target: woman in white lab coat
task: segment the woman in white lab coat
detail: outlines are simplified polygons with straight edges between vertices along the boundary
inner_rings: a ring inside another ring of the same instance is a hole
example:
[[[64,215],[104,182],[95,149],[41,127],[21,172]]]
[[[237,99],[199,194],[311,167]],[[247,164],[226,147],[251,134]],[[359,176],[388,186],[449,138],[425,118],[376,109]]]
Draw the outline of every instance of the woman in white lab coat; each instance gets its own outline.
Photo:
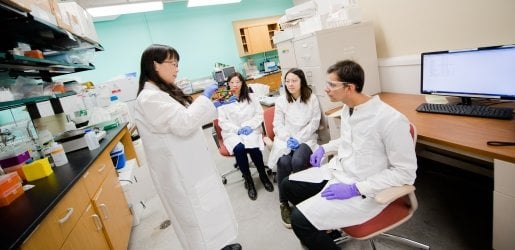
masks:
[[[291,228],[290,216],[291,210],[287,200],[282,191],[280,184],[289,174],[303,170],[309,167],[309,158],[317,144],[317,131],[320,125],[321,113],[318,100],[312,90],[308,85],[304,72],[300,69],[294,68],[288,71],[285,75],[285,95],[283,95],[276,100],[274,118],[273,124],[275,136],[273,146],[269,158],[268,165],[273,168],[277,165],[277,181],[279,185],[279,198],[282,222],[287,228]]]
[[[207,143],[201,126],[210,122],[216,117],[217,112],[210,98],[219,86],[211,85],[194,101],[180,90],[174,83],[178,73],[179,53],[170,46],[153,44],[143,52],[141,59],[141,69],[138,94],[135,105],[135,120],[146,153],[150,171],[154,184],[181,244],[184,249],[206,250],[219,249],[242,249],[239,244],[226,245],[237,238],[237,225],[231,205],[225,189],[221,183],[215,164],[208,149]]]
[[[228,84],[231,92],[236,99],[234,102],[218,107],[218,117],[224,143],[229,152],[234,155],[238,166],[243,175],[249,198],[254,201],[257,197],[257,194],[249,168],[249,162],[247,154],[249,154],[258,171],[261,182],[267,191],[271,192],[275,189],[267,176],[261,150],[264,148],[261,129],[263,118],[263,111],[259,101],[253,99],[249,94],[249,89],[243,77],[240,73],[236,72],[228,76]]]

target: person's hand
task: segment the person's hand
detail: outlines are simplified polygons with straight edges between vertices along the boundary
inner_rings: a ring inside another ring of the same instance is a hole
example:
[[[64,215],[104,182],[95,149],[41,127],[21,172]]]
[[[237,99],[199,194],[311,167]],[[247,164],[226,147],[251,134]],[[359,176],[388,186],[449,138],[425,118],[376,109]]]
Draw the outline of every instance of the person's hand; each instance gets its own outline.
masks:
[[[232,103],[237,101],[237,97],[234,95],[232,95],[232,96],[228,98],[225,102],[225,104],[227,104]]]
[[[352,184],[338,183],[337,183],[329,185],[326,189],[322,191],[321,196],[326,198],[328,200],[338,199],[342,200],[351,198],[355,196],[359,196],[360,194],[355,184],[356,183]]]
[[[217,108],[223,105],[223,103],[221,101],[217,100],[213,102],[213,103],[215,107],[216,108]]]
[[[240,128],[237,133],[239,135],[243,134],[244,135],[248,135],[252,133],[253,129],[249,126],[245,126],[245,127]]]
[[[321,161],[325,153],[325,151],[323,147],[321,146],[319,146],[316,151],[312,154],[311,153],[310,160],[310,164],[315,167],[320,167]]]
[[[224,105],[232,103],[237,101],[237,100],[236,96],[232,96],[226,100],[222,99],[214,101],[213,103],[216,108],[217,108]]]
[[[287,141],[287,147],[293,150],[297,149],[299,147],[299,143],[298,140],[292,137],[289,137]]]
[[[211,97],[215,92],[218,88],[218,84],[214,83],[215,84],[210,85],[204,89],[203,93],[201,94],[203,95],[207,97],[207,98],[211,98]]]

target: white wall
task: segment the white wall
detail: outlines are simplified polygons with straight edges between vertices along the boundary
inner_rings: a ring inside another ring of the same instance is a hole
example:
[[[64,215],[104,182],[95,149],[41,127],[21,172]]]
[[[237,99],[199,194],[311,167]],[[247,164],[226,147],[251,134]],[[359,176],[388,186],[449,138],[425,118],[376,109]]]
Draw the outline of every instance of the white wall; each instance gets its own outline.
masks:
[[[405,56],[385,58],[380,58],[378,61],[381,86],[383,92],[390,92],[414,94],[420,94],[420,77],[421,73],[420,62],[420,55],[411,55],[409,56]]]

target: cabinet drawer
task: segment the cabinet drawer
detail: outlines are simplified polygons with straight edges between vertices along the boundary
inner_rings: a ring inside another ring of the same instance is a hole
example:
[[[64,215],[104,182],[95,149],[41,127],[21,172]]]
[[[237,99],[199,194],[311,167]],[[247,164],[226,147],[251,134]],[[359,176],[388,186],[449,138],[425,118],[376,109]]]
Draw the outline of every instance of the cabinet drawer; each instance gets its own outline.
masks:
[[[52,210],[45,218],[24,243],[21,247],[21,249],[59,249],[79,219],[81,214],[90,202],[88,195],[82,180],[79,180],[65,196]]]
[[[289,68],[293,68],[297,67],[297,63],[295,54],[295,50],[292,42],[290,41],[286,41],[277,44],[277,51],[281,65],[281,68],[285,69]]]
[[[66,240],[64,244],[61,249],[71,250],[78,249],[93,249],[98,250],[109,249],[109,246],[105,238],[103,231],[103,225],[99,216],[95,212],[91,204],[87,206],[87,207],[77,224]]]
[[[104,180],[111,167],[114,168],[110,157],[108,153],[104,152],[99,156],[82,177],[88,194],[90,198],[93,198],[99,187]]]
[[[315,67],[320,66],[320,61],[318,49],[317,39],[314,35],[294,42],[294,46],[295,50],[296,60],[299,68],[306,67]]]

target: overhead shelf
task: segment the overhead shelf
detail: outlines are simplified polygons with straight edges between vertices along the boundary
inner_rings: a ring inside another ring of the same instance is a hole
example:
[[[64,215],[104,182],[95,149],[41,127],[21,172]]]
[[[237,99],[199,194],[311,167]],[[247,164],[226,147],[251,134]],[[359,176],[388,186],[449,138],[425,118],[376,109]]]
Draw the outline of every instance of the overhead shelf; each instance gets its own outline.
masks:
[[[0,102],[0,111],[3,110],[14,108],[26,105],[28,103],[37,103],[47,101],[51,99],[52,98],[60,98],[68,96],[74,95],[77,93],[74,91],[70,91],[60,94],[55,94],[55,96],[40,96],[25,98],[17,100],[10,101],[4,102]]]

